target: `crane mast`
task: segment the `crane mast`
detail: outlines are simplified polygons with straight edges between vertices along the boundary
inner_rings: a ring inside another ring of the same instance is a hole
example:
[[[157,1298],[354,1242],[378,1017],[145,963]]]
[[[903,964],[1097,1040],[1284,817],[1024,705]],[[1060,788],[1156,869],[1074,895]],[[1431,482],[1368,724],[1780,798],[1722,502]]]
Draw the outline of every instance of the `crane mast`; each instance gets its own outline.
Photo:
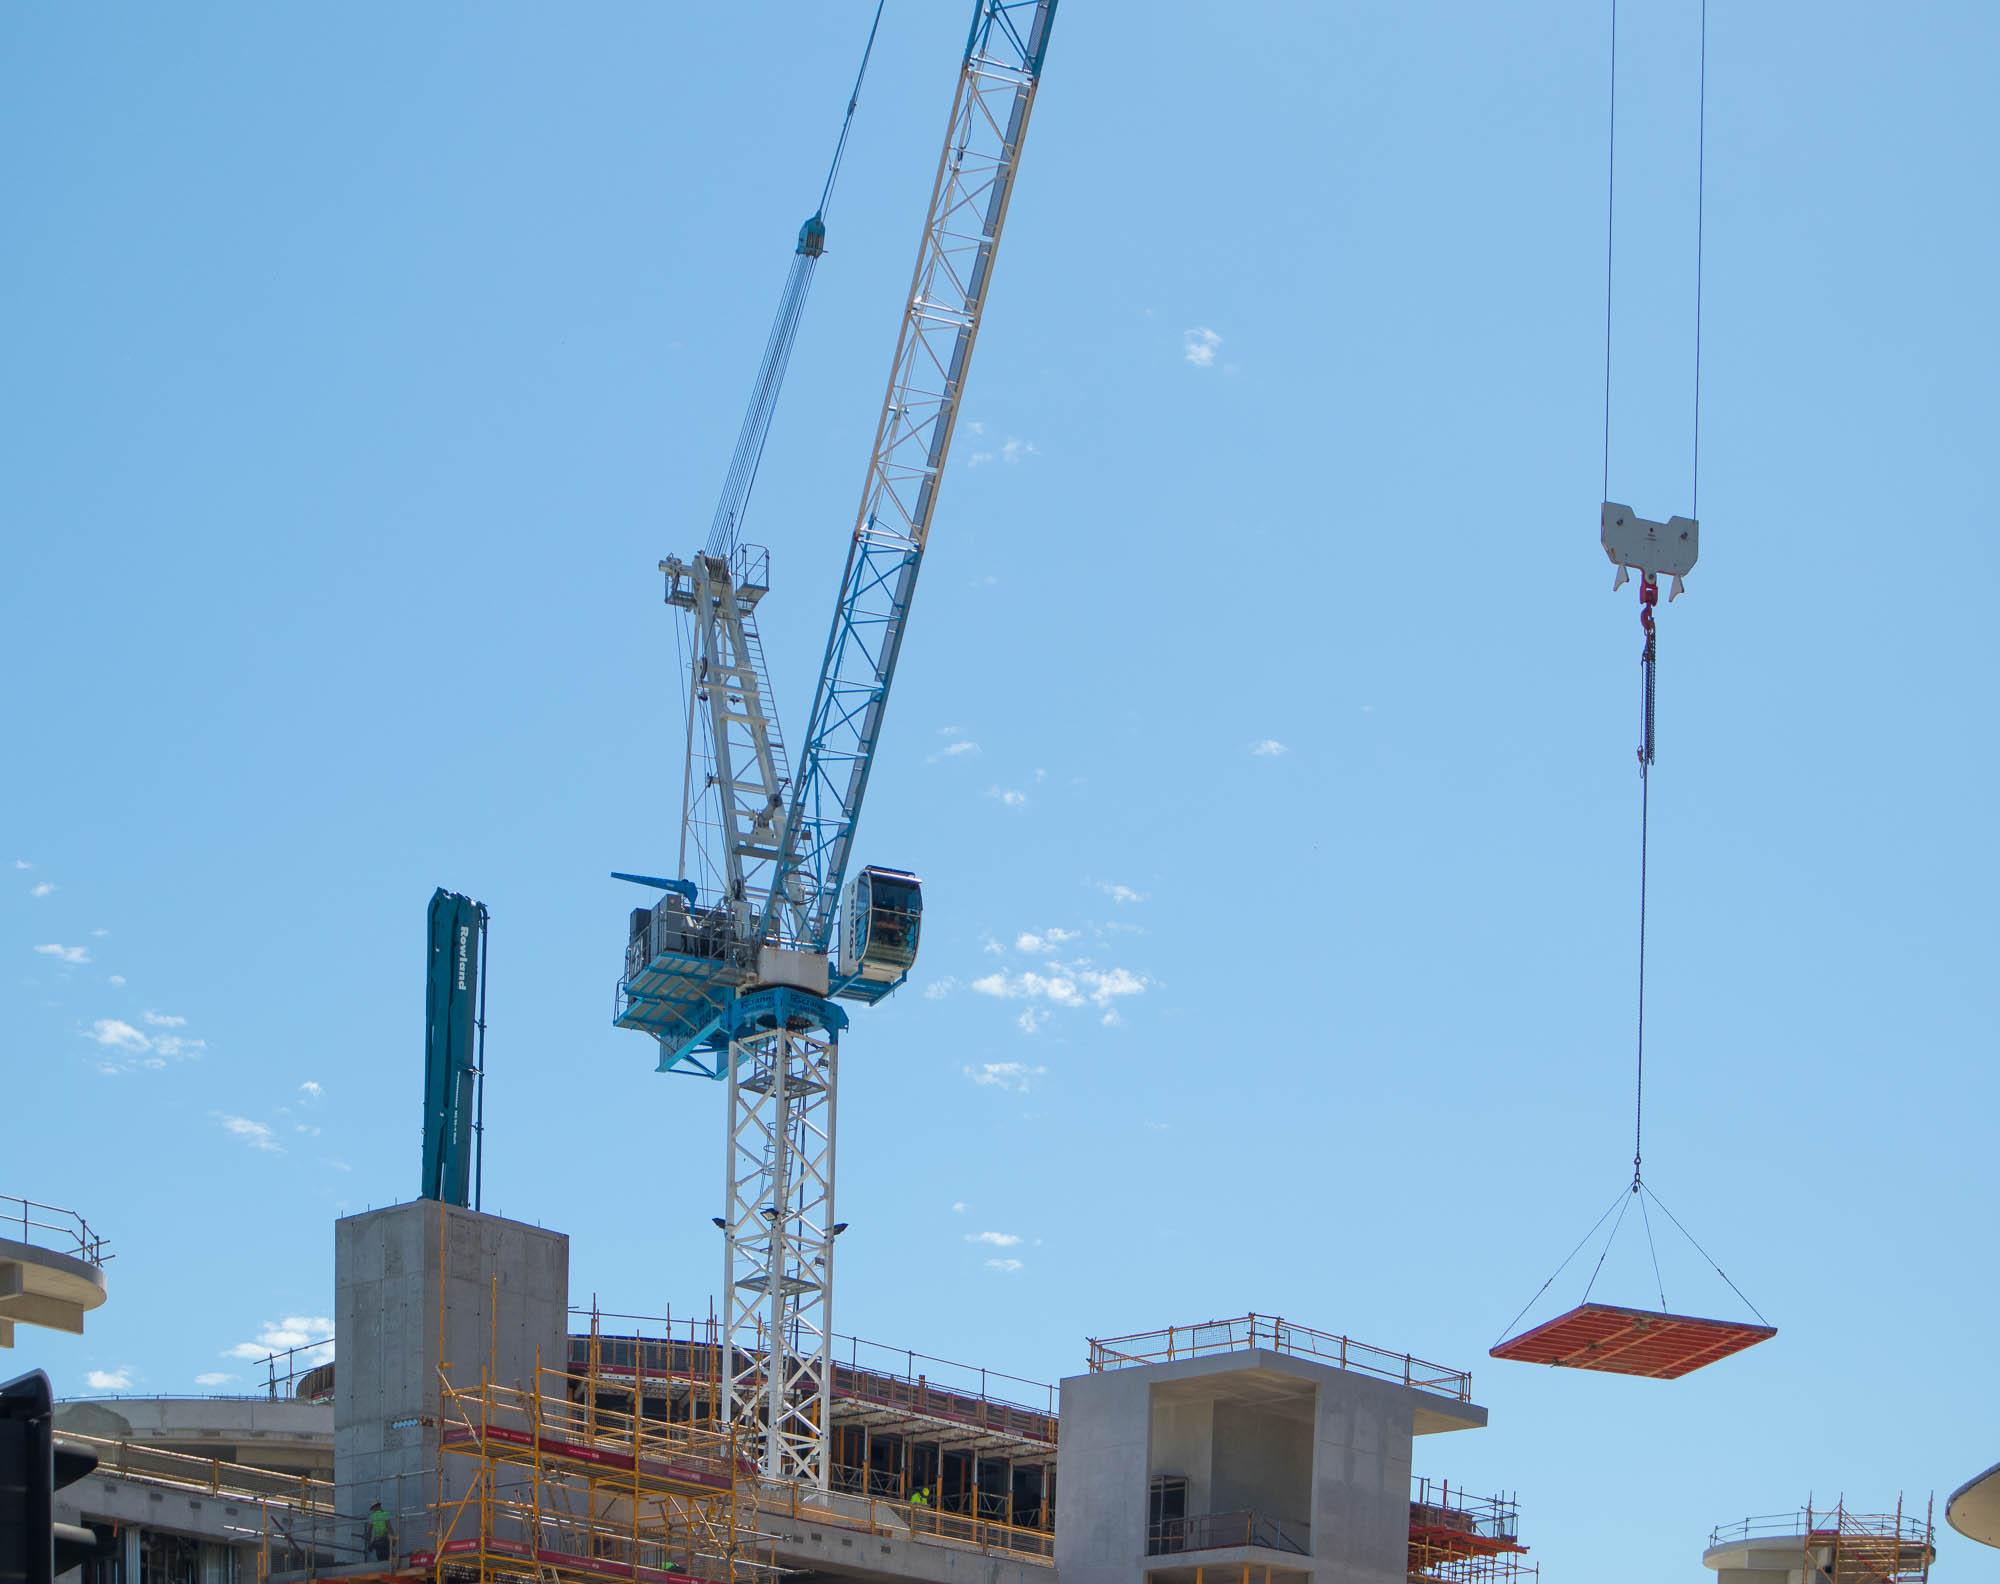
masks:
[[[977,0],[796,779],[789,778],[756,631],[755,609],[769,586],[761,552],[737,543],[720,510],[709,545],[691,561],[663,560],[669,601],[692,615],[688,807],[680,879],[624,875],[666,892],[653,908],[634,910],[615,1022],[658,1038],[661,1070],[704,1075],[729,1087],[722,1296],[730,1345],[724,1357],[730,1410],[767,1477],[828,1484],[834,1248],[837,1072],[844,999],[876,1002],[897,986],[914,958],[920,898],[914,876],[868,868],[855,883],[843,940],[834,942],[841,892],[1058,0]],[[689,843],[709,869],[706,887],[686,875]]]

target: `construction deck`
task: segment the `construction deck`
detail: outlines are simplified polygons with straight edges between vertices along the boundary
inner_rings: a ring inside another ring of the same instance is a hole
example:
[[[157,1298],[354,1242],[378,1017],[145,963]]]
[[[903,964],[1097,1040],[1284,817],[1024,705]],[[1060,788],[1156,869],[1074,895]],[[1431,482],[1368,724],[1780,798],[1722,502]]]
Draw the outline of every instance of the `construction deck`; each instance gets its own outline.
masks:
[[[1587,1303],[1490,1349],[1491,1358],[1673,1380],[1777,1335],[1775,1327]]]

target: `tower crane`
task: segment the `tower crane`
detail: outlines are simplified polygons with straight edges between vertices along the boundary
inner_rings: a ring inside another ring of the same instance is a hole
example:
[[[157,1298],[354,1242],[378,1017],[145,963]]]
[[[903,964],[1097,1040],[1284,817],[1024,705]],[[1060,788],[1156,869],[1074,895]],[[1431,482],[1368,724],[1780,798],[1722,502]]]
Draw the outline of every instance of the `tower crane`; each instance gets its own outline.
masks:
[[[729,488],[706,546],[689,560],[664,559],[665,600],[683,614],[689,635],[688,735],[679,876],[616,875],[661,890],[659,902],[633,911],[613,1022],[659,1041],[659,1070],[704,1077],[728,1087],[728,1127],[723,1215],[724,1373],[731,1417],[750,1437],[764,1475],[827,1485],[834,1249],[837,1068],[846,1001],[875,1004],[901,984],[917,958],[922,885],[907,871],[868,866],[843,886],[1058,0],[977,0],[796,776],[783,750],[756,618],[769,587],[768,552],[739,541]],[[762,447],[759,410],[794,297],[790,282],[730,477],[748,481]]]

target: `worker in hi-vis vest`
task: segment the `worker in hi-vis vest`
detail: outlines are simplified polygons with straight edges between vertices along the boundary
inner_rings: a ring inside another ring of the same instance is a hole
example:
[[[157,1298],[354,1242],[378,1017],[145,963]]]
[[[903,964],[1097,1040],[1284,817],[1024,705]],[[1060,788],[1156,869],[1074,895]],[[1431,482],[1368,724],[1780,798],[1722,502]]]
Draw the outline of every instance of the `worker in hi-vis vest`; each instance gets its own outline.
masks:
[[[380,1501],[372,1502],[365,1521],[365,1531],[367,1543],[367,1554],[370,1560],[389,1560],[395,1535],[390,1516],[382,1510]]]
[[[930,1489],[928,1485],[919,1487],[910,1498],[911,1505],[915,1507],[929,1507],[931,1504]]]

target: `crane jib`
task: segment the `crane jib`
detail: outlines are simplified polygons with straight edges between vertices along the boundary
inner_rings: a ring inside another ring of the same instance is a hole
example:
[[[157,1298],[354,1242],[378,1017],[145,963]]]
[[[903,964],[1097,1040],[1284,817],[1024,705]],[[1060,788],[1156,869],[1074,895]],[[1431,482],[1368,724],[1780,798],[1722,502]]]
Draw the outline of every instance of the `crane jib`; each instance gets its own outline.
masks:
[[[941,482],[1055,11],[1055,0],[978,0],[968,42],[809,724],[803,758],[785,821],[786,846],[759,922],[762,939],[793,932],[804,950],[827,951],[842,884]]]

